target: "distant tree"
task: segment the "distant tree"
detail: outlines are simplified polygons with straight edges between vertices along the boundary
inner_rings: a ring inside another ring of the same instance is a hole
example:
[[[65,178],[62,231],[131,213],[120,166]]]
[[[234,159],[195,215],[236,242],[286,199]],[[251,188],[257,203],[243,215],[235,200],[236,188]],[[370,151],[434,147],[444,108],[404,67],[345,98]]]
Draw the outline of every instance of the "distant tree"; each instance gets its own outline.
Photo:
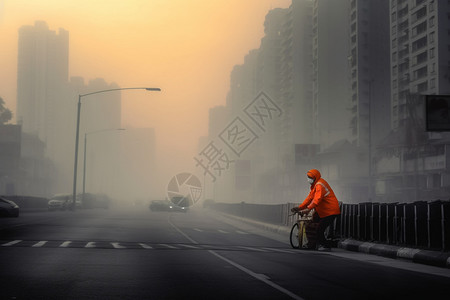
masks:
[[[0,126],[1,124],[5,124],[8,122],[12,119],[12,111],[5,107],[5,103],[3,99],[3,98],[0,97]]]

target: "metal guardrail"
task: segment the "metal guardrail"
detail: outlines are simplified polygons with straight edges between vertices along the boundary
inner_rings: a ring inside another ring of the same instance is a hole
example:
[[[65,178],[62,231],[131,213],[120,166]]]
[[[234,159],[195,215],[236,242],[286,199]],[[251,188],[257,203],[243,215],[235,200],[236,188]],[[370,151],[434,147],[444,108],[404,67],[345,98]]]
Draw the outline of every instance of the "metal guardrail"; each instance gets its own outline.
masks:
[[[351,238],[363,241],[377,242],[394,245],[399,245],[436,250],[450,251],[450,201],[437,200],[432,202],[419,201],[411,203],[374,203],[370,202],[355,204],[340,203],[341,207],[341,216],[335,220],[334,225],[330,228],[332,236],[339,238]],[[290,209],[297,205],[292,203],[275,205],[253,204],[243,203],[216,203],[212,205],[213,209],[242,217],[278,225],[291,226],[295,221],[293,217],[289,217]]]
[[[341,217],[336,225],[336,233],[342,237],[352,238],[365,241],[371,241],[390,244],[412,246],[420,248],[424,248],[446,250],[450,250],[450,201],[443,201],[440,200],[431,202],[419,201],[411,203],[376,203],[342,204]]]

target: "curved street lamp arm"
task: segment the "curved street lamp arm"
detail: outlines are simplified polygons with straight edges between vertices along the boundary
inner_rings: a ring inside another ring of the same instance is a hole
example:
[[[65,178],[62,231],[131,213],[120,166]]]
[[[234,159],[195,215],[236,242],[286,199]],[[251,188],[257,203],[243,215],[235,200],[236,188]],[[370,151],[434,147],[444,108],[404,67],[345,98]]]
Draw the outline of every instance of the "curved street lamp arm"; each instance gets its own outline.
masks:
[[[102,93],[115,91],[124,90],[138,89],[142,90],[153,91],[161,91],[161,89],[159,88],[154,88],[138,87],[134,87],[132,88],[120,88],[110,89],[98,91],[93,92],[79,95],[80,98],[85,96]]]

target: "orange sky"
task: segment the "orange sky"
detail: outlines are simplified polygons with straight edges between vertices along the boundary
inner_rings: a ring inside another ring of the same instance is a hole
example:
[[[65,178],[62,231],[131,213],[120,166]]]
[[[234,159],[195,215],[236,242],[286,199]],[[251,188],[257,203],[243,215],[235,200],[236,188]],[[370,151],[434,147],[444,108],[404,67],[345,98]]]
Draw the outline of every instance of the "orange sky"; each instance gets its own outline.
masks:
[[[173,163],[179,164],[181,169],[193,164],[193,157],[199,136],[207,135],[207,120],[209,108],[224,104],[229,85],[229,76],[234,65],[243,63],[244,56],[252,49],[258,48],[264,33],[264,18],[271,8],[290,6],[291,0],[77,0],[0,0],[0,95],[5,101],[7,106],[15,113],[16,91],[17,48],[18,30],[22,25],[33,25],[36,20],[45,20],[51,30],[66,29],[70,35],[70,56],[69,69],[70,76],[84,76],[85,81],[99,77],[123,87],[149,86],[161,88],[163,93],[123,92],[123,127],[155,127],[159,153],[174,157]]]

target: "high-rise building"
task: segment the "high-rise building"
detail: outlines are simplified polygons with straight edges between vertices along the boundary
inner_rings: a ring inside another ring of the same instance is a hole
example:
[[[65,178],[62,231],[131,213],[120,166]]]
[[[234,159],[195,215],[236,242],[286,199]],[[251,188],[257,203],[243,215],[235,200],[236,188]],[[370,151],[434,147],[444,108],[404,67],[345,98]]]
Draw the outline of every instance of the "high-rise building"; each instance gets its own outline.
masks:
[[[449,14],[450,10],[450,1],[426,0],[390,0],[390,17],[391,39],[390,43],[391,53],[391,74],[392,78],[391,101],[392,129],[396,129],[405,125],[408,120],[415,115],[415,111],[423,112],[420,101],[420,95],[429,94],[450,94],[450,36],[449,32],[450,24]]]
[[[19,29],[18,50],[17,81],[17,107],[16,118],[23,131],[23,137],[27,137],[36,142],[30,143],[23,141],[22,148],[31,147],[31,149],[22,149],[22,153],[31,153],[27,159],[37,162],[33,164],[26,164],[27,168],[32,168],[40,163],[40,170],[53,169],[56,178],[64,178],[57,165],[59,161],[67,161],[67,144],[63,138],[69,135],[63,129],[71,120],[75,120],[75,113],[72,118],[67,113],[68,106],[67,87],[69,63],[69,32],[60,28],[58,32],[50,30],[45,21],[36,21],[34,25],[23,26]],[[50,193],[56,190],[54,179],[49,172],[45,171],[46,183],[42,182],[36,173],[30,169],[27,170],[32,177],[25,179],[33,184],[27,184],[28,189],[26,192],[46,196],[43,192]],[[43,150],[42,156],[37,155]],[[49,167],[52,163],[53,167]],[[21,192],[25,192],[22,188]]]
[[[378,142],[390,132],[390,89],[389,56],[389,0],[350,0],[350,54],[348,62],[350,66],[351,99],[350,103],[351,119],[349,124],[351,131],[351,140],[355,145],[365,148]]]
[[[348,80],[348,67],[349,45],[348,41],[349,31],[348,23],[349,9],[349,4],[347,1],[325,0],[313,0],[312,26],[313,70],[313,90],[312,101],[313,105],[312,109],[313,121],[314,142],[320,144],[322,148],[326,148],[338,140],[348,138],[349,134],[349,126],[348,122],[350,114],[348,110],[349,93]]]
[[[313,69],[311,63],[312,59],[312,3],[310,0],[293,0],[291,5],[284,13],[280,35],[282,39],[279,51],[280,70],[279,71],[280,77],[279,84],[281,104],[283,112],[280,131],[281,137],[280,143],[289,147],[282,150],[291,157],[290,165],[294,157],[294,144],[303,143],[309,143],[313,142],[312,88]]]
[[[59,114],[62,100],[62,96],[67,85],[68,76],[69,42],[69,32],[60,28],[58,33],[49,29],[47,25],[44,21],[36,21],[34,26],[24,26],[19,29],[18,54],[17,87],[17,122],[22,125],[22,130],[27,133],[34,134],[41,140],[46,143],[47,151],[52,152],[55,141],[55,131],[59,126],[54,122],[58,119],[55,116]]]
[[[425,131],[425,95],[442,94],[450,94],[450,37],[449,33],[450,23],[450,1],[426,0],[391,0],[389,4],[390,32],[390,58],[391,92],[390,103],[392,132],[383,142],[377,154],[376,167],[376,195],[379,200],[397,202],[426,200],[447,199],[450,195],[450,174],[447,167],[450,157],[448,132],[434,133]]]

